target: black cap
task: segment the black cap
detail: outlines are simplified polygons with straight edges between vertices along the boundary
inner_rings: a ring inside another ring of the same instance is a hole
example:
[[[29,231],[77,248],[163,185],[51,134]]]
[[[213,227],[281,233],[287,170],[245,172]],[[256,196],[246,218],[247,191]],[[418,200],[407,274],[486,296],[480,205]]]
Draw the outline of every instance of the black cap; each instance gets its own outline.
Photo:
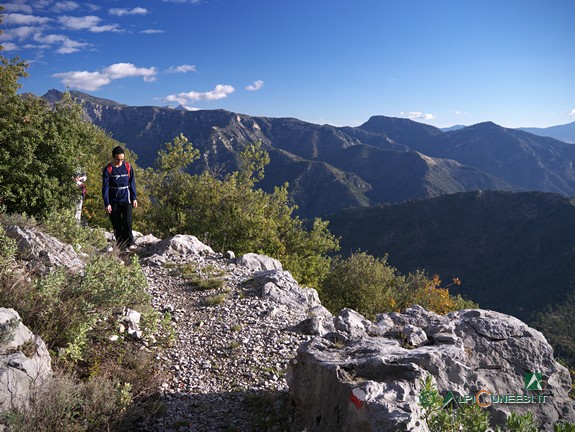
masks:
[[[112,151],[112,156],[119,154],[123,154],[125,153],[123,148],[120,146],[116,146]]]

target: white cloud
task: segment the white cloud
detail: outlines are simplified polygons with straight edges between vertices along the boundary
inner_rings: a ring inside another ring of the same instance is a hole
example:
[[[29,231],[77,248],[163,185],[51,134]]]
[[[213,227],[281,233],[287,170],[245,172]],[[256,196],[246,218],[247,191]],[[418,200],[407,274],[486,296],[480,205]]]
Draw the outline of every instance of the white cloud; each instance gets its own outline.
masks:
[[[112,25],[97,26],[90,28],[90,32],[96,33],[107,32],[107,31],[118,32],[122,31],[117,24],[110,24]]]
[[[56,51],[57,53],[62,54],[69,54],[81,51],[81,49],[86,47],[90,44],[78,42],[68,38],[66,38],[66,39],[62,41],[62,45]]]
[[[132,15],[144,15],[148,14],[149,11],[146,9],[141,7],[137,7],[132,9],[118,8],[113,8],[108,11],[109,14],[117,16]]]
[[[30,26],[23,26],[9,29],[4,31],[4,33],[0,36],[0,40],[10,40],[15,39],[22,40],[30,37],[36,33],[40,30],[38,27]]]
[[[49,48],[50,45],[60,44],[60,47],[55,51],[60,54],[68,54],[80,51],[82,49],[90,46],[90,44],[76,41],[71,39],[65,35],[57,34],[42,35],[40,32],[34,34],[34,41],[43,45],[32,45],[34,44],[25,45],[24,48],[31,48],[42,49]]]
[[[88,16],[81,17],[63,16],[58,18],[58,20],[61,24],[70,29],[77,30],[83,30],[92,28],[98,25],[101,20],[102,19],[96,16],[90,15]]]
[[[150,82],[155,81],[157,73],[157,68],[153,67],[151,68],[139,68],[130,63],[117,63],[103,69],[102,72],[107,75],[112,79],[117,79],[129,77],[142,76],[144,80]]]
[[[79,4],[77,2],[73,1],[60,1],[55,3],[52,7],[53,11],[58,12],[71,11],[79,8]]]
[[[145,82],[151,82],[156,80],[157,68],[139,68],[130,63],[118,63],[109,66],[99,71],[94,72],[82,71],[74,71],[54,74],[53,77],[61,79],[61,82],[67,86],[77,88],[81,90],[91,91],[95,91],[108,84],[113,80],[132,77],[142,76]]]
[[[35,0],[33,3],[33,7],[36,9],[47,9],[51,7],[53,3],[53,0]],[[19,4],[20,3],[26,2],[26,0],[19,0]]]
[[[166,31],[162,30],[152,29],[148,29],[146,30],[141,31],[138,33],[147,34],[156,34],[163,33]]]
[[[168,73],[179,73],[196,72],[196,68],[195,65],[191,65],[183,64],[185,65],[173,66],[169,68],[164,72]]]
[[[454,111],[454,113],[456,116],[468,116],[471,114],[468,112],[463,111],[459,110]]]
[[[575,109],[572,109],[568,114],[567,112],[567,116],[574,118],[575,118]]]
[[[264,86],[264,82],[261,80],[256,80],[251,84],[245,87],[246,90],[251,91],[256,91],[260,89]]]
[[[72,72],[58,73],[53,75],[53,77],[61,79],[61,82],[67,86],[80,89],[80,90],[93,91],[97,90],[101,87],[110,83],[111,79],[107,76],[99,72],[77,71]]]
[[[407,117],[412,120],[430,120],[435,119],[436,116],[434,114],[418,112],[401,112],[400,114]]]
[[[7,43],[3,43],[2,45],[5,51],[16,51],[18,48],[18,46],[13,43],[9,42],[5,42]]]
[[[51,47],[48,45],[27,44],[26,44],[22,46],[22,48],[27,49],[47,49]]]
[[[28,15],[15,13],[6,14],[3,18],[3,24],[8,25],[26,25],[43,24],[47,23],[51,21],[51,19],[46,17],[40,17],[32,15]]]
[[[52,34],[48,35],[36,35],[34,38],[35,41],[48,44],[62,43],[67,40],[70,39],[66,36],[57,34]]]
[[[186,93],[182,93],[169,95],[163,99],[168,102],[176,102],[181,105],[185,105],[190,102],[201,101],[210,101],[222,99],[227,97],[227,96],[235,91],[234,87],[230,85],[226,85],[218,84],[213,90],[206,92],[197,92],[193,91]]]
[[[30,13],[30,15],[33,11],[32,7],[30,5],[18,3],[11,3],[6,4],[2,4],[3,9],[4,7],[4,12],[19,12]]]
[[[189,106],[179,105],[182,109],[183,108],[187,111],[198,111],[202,109],[195,107],[193,107]]]
[[[88,30],[94,33],[99,33],[108,31],[112,31],[116,32],[121,31],[117,24],[113,24],[100,26],[98,25],[102,19],[96,16],[90,15],[88,16],[81,17],[63,16],[58,18],[59,22],[66,27],[73,30]]]

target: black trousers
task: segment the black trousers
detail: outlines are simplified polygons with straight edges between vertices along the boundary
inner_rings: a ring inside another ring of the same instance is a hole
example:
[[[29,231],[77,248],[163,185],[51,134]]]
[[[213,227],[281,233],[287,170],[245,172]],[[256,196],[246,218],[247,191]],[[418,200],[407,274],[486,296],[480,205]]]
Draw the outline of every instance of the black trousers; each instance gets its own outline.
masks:
[[[132,203],[111,203],[112,211],[110,214],[110,219],[112,223],[117,244],[121,247],[128,247],[132,245],[134,240],[132,230]]]

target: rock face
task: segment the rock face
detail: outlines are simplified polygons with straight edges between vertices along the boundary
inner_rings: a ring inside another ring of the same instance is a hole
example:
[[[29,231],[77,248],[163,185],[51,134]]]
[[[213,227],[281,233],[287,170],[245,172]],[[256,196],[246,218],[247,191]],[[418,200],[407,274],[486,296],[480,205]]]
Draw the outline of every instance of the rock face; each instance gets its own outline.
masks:
[[[286,271],[276,270],[272,270],[274,269],[255,273],[253,277],[244,283],[243,286],[253,290],[253,294],[261,298],[277,304],[280,309],[289,310],[292,314],[297,313],[301,319],[308,317],[312,317],[317,319],[322,318],[331,317],[331,313],[326,308],[322,306],[316,290],[308,288],[300,287],[290,273]],[[261,255],[257,256],[272,260],[271,258]]]
[[[143,249],[140,256],[144,257],[143,262],[149,265],[156,266],[161,266],[169,260],[176,257],[183,258],[196,255],[209,255],[214,254],[212,248],[199,241],[196,236],[179,234],[161,241],[153,236],[145,236],[136,241],[136,245]]]
[[[27,404],[34,389],[41,385],[43,381],[51,376],[51,362],[49,353],[43,341],[38,336],[34,336],[30,330],[22,324],[19,314],[12,309],[0,308],[0,413],[4,412],[13,408],[19,408]]]
[[[78,273],[83,271],[85,264],[79,257],[72,246],[42,232],[33,227],[6,226],[5,231],[7,236],[16,240],[20,256],[28,262],[29,269],[42,274],[48,273],[52,268],[63,267],[73,272]]]
[[[541,430],[552,430],[552,424],[558,420],[575,421],[574,402],[567,396],[572,383],[567,369],[554,361],[552,349],[542,334],[513,317],[488,310],[466,310],[440,316],[415,305],[401,314],[395,313],[379,315],[374,324],[355,312],[346,310],[333,319],[336,331],[323,332],[301,346],[288,371],[288,382],[298,410],[296,430],[319,431],[427,431],[426,425],[421,421],[423,412],[419,402],[422,378],[431,375],[443,397],[450,391],[461,396],[476,395],[478,391],[485,390],[495,397],[499,395],[533,395],[537,402],[516,404],[493,403],[487,408],[491,413],[493,425],[504,425],[509,413],[533,411]],[[543,390],[526,390],[525,373],[540,372],[543,378]],[[537,403],[540,395],[545,395],[546,403]]]
[[[211,248],[198,240],[196,236],[179,234],[161,241],[156,244],[155,253],[161,255],[166,254],[171,255],[206,254],[213,254],[214,252]]]
[[[277,270],[283,270],[282,263],[278,260],[264,255],[252,253],[247,253],[242,256],[237,260],[238,264],[245,266],[252,270],[256,271]]]

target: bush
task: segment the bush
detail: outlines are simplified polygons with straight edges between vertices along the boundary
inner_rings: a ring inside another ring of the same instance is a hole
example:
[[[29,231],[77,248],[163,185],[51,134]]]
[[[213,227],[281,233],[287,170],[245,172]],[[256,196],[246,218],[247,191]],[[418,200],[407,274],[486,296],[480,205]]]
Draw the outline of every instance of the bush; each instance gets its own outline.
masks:
[[[108,320],[118,308],[129,307],[143,312],[151,309],[149,295],[146,290],[147,282],[135,257],[128,266],[114,256],[103,255],[94,258],[87,264],[84,275],[71,275],[62,269],[55,270],[44,277],[31,282],[21,279],[12,284],[5,280],[0,291],[0,304],[17,309],[27,326],[35,333],[40,335],[50,349],[64,358],[76,361],[81,359],[85,348],[92,335],[107,331]]]
[[[347,259],[338,258],[333,261],[331,270],[321,285],[320,294],[321,299],[325,306],[335,313],[346,307],[351,308],[372,319],[377,313],[397,310],[397,292],[402,281],[396,270],[387,264],[387,257],[380,259],[362,252],[353,254]]]
[[[2,275],[9,270],[12,266],[12,262],[15,256],[17,250],[16,241],[6,236],[5,231],[2,225],[0,225],[0,275]]]
[[[74,211],[71,209],[62,209],[57,211],[52,211],[47,214],[42,221],[42,231],[53,236],[64,242],[84,250],[89,249],[103,249],[107,244],[103,228],[91,228],[78,224],[74,216]]]
[[[363,252],[353,253],[348,259],[338,258],[333,260],[330,272],[323,281],[319,291],[320,297],[325,306],[336,314],[344,307],[351,308],[371,319],[377,314],[395,311],[400,311],[414,304],[418,304],[437,313],[442,314],[455,310],[477,307],[474,303],[464,300],[460,296],[454,297],[450,295],[448,289],[439,287],[441,282],[436,278],[430,279],[420,272],[403,276],[394,268],[388,265],[387,256],[383,258],[377,258]]]
[[[32,398],[28,407],[8,412],[2,415],[1,421],[7,425],[10,431],[19,432],[34,432],[38,430],[53,431],[93,431],[120,430],[132,398],[129,386],[116,381],[98,378],[87,382],[80,382],[68,375],[58,374],[43,386],[38,388]]]

